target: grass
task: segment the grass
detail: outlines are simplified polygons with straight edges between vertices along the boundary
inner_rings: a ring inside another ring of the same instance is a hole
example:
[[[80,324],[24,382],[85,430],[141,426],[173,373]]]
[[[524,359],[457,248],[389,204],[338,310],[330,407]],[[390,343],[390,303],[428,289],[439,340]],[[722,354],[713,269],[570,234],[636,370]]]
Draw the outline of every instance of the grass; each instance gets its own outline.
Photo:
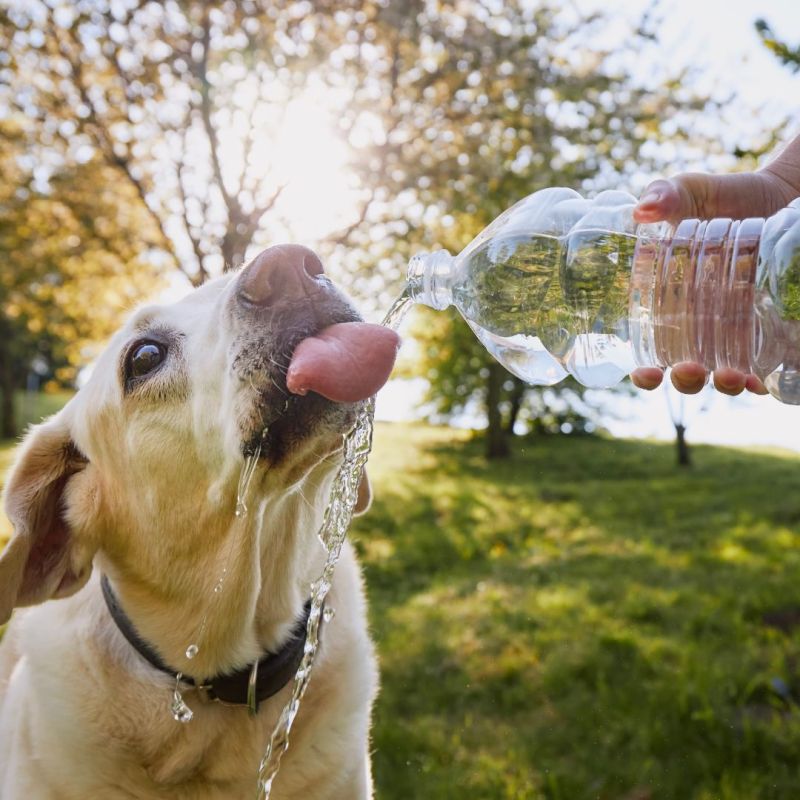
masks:
[[[421,426],[379,425],[370,470],[376,497],[371,513],[356,522],[353,533],[367,576],[371,621],[381,658],[382,690],[376,709],[373,742],[377,798],[587,800],[773,800],[797,797],[800,772],[800,459],[790,454],[693,447],[694,468],[677,470],[671,445],[587,438],[555,438],[523,443],[511,461],[487,464],[477,443],[464,433]],[[12,444],[0,445],[0,467],[9,460]]]
[[[19,393],[15,396],[17,418],[22,429],[39,422],[44,418],[57,412],[67,401],[72,394],[66,392],[54,393]],[[11,465],[16,444],[15,440],[0,440],[0,493],[2,490],[4,477]],[[11,533],[10,524],[0,507],[0,546]]]
[[[38,423],[43,419],[59,411],[72,395],[72,392],[61,391],[48,393],[38,392],[39,393],[19,392],[15,397],[16,410],[18,423],[22,430],[26,429],[29,425]]]
[[[764,800],[797,797],[800,774],[800,553],[800,460],[789,455],[694,447],[695,468],[677,470],[671,445],[568,437],[528,443],[509,463],[486,463],[479,444],[458,433],[421,427],[379,426],[371,471],[376,497],[372,512],[353,531],[365,565],[374,632],[380,649],[383,685],[376,712],[373,742],[378,798],[546,798],[550,800]]]

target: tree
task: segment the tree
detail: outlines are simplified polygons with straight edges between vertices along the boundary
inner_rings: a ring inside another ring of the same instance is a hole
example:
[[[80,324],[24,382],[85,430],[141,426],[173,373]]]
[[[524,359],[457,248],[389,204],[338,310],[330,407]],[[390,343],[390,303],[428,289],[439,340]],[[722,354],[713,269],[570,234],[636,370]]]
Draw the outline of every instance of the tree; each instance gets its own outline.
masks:
[[[101,163],[90,162],[78,170],[52,174],[46,193],[35,188],[19,161],[24,161],[24,135],[17,126],[0,124],[0,250],[4,263],[0,277],[0,437],[11,437],[18,433],[13,400],[15,390],[23,387],[30,364],[37,356],[45,362],[52,377],[63,386],[74,381],[78,367],[87,361],[94,345],[118,328],[120,316],[158,286],[157,263],[140,244],[139,236],[147,233],[148,223],[128,188],[116,184]]]
[[[785,42],[780,40],[771,27],[764,19],[758,19],[755,23],[755,27],[765,46],[785,65],[795,72],[800,71],[800,47],[796,46],[792,47]]]
[[[72,164],[86,151],[94,153],[133,190],[152,223],[151,245],[161,248],[172,262],[195,286],[224,269],[237,267],[281,193],[280,166],[265,159],[258,142],[273,140],[289,105],[307,86],[313,66],[323,61],[344,38],[350,27],[335,20],[335,4],[321,4],[317,10],[308,3],[174,1],[159,3],[145,0],[50,2],[32,0],[7,12],[0,47],[14,57],[16,66],[6,92],[7,102],[36,123],[40,146]],[[352,15],[350,4],[341,4]]]

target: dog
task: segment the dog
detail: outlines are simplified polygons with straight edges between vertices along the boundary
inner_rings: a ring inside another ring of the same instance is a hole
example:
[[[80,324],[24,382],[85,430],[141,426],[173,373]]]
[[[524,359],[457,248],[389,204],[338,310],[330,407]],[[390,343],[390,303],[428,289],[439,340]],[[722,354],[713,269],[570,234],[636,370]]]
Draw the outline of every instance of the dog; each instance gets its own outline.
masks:
[[[0,623],[18,606],[0,645],[0,794],[4,800],[115,800],[120,799],[237,800],[255,795],[259,763],[291,688],[291,676],[298,662],[312,582],[320,575],[326,554],[317,536],[335,472],[342,459],[343,436],[353,425],[362,402],[334,403],[311,391],[303,397],[286,393],[286,369],[295,345],[329,325],[360,320],[353,306],[329,282],[315,253],[292,245],[268,248],[239,273],[212,280],[173,305],[141,308],[113,338],[83,387],[58,414],[31,430],[20,450],[5,490],[5,506],[15,531],[0,559]],[[378,684],[376,660],[368,631],[362,579],[352,546],[345,544],[327,601],[335,616],[322,623],[320,651],[271,795],[277,800],[361,800],[372,796],[369,750],[370,713]],[[237,489],[245,458],[259,456],[246,497],[247,513],[236,515]],[[179,670],[181,693],[194,718],[183,725],[169,711]],[[261,680],[261,668],[280,683],[269,697],[240,696]],[[228,702],[213,677],[241,676]],[[368,485],[362,481],[357,512],[369,504]],[[186,657],[190,642],[198,646],[194,659]]]

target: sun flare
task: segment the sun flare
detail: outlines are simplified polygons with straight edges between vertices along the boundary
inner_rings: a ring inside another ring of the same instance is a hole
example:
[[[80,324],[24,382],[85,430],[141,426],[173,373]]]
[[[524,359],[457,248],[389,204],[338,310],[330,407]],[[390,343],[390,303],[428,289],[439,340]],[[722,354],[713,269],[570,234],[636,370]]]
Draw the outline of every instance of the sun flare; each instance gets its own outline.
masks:
[[[252,176],[269,184],[272,190],[283,187],[273,213],[268,214],[264,222],[270,236],[281,235],[303,244],[314,245],[348,224],[357,216],[359,193],[351,168],[353,152],[336,125],[335,93],[318,83],[312,83],[305,91],[279,108],[270,103],[270,110],[255,114],[253,158],[246,168],[256,173]],[[241,169],[241,145],[251,121],[248,115],[241,115],[221,142],[224,162],[234,174]]]

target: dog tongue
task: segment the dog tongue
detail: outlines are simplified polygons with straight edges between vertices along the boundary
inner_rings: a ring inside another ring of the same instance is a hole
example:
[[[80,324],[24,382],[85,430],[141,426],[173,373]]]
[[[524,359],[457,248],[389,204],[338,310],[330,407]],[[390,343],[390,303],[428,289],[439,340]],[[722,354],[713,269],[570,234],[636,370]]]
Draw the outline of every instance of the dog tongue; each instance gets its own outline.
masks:
[[[292,394],[305,395],[311,390],[335,402],[355,402],[368,398],[381,388],[391,373],[399,346],[399,337],[395,332],[380,325],[353,322],[330,325],[315,336],[301,341],[294,351],[287,374],[287,387]]]

